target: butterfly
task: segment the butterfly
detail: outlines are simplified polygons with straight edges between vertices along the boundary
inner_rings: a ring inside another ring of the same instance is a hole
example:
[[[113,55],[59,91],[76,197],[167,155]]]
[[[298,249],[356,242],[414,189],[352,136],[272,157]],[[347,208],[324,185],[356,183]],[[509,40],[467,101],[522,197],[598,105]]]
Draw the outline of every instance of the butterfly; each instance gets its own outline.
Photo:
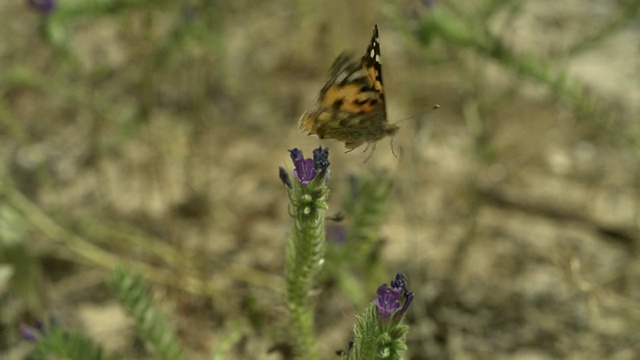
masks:
[[[394,136],[400,127],[388,122],[387,118],[382,78],[381,59],[378,26],[374,25],[372,37],[364,55],[358,62],[345,53],[340,54],[330,68],[328,80],[321,89],[314,107],[303,114],[299,120],[298,127],[302,132],[308,135],[316,135],[322,139],[333,139],[344,142],[348,153],[365,143],[372,144],[387,136]]]

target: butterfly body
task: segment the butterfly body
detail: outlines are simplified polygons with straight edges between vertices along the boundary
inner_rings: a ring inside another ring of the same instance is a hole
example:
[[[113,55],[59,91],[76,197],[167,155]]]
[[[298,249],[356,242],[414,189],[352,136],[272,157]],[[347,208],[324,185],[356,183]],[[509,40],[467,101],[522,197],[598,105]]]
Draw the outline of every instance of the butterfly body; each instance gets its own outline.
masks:
[[[359,61],[355,61],[347,54],[343,53],[336,59],[330,69],[328,80],[322,88],[314,107],[303,114],[299,121],[298,128],[308,135],[316,135],[322,139],[333,139],[345,142],[345,147],[350,151],[366,143],[374,143],[387,136],[394,136],[399,128],[387,120],[382,78],[380,55],[380,49],[377,26],[375,26],[372,37],[366,52]]]

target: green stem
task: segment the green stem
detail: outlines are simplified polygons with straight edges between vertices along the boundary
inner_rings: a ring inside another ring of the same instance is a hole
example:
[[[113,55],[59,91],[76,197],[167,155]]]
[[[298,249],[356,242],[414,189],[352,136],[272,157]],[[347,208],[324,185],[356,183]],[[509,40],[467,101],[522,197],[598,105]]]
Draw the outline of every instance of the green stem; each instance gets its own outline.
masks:
[[[318,177],[307,185],[303,185],[295,180],[289,194],[292,206],[292,215],[295,224],[287,246],[286,253],[287,261],[286,265],[287,301],[292,318],[293,326],[297,340],[297,349],[299,357],[305,359],[320,359],[314,347],[314,322],[312,309],[309,303],[308,295],[313,285],[314,276],[318,273],[323,262],[325,250],[324,214],[327,207],[327,199],[328,191],[323,178]]]

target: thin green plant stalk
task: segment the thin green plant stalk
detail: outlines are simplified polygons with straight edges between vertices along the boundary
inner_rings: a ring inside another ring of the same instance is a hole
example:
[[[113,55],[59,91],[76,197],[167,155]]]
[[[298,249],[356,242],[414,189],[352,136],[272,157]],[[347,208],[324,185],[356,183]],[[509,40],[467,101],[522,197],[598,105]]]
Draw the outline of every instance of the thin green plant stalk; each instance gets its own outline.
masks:
[[[351,301],[361,307],[368,303],[365,289],[376,285],[377,281],[384,272],[379,253],[384,240],[379,231],[386,218],[392,188],[391,179],[382,171],[372,171],[357,177],[353,176],[350,180],[350,189],[343,203],[344,215],[348,222],[348,227],[341,224],[334,224],[329,227],[329,253],[327,257],[326,274],[322,276],[336,281],[341,289]]]
[[[141,276],[132,274],[120,266],[114,273],[111,279],[111,285],[118,293],[125,308],[134,319],[138,332],[144,341],[146,346],[153,354],[154,358],[166,360],[178,360],[185,359],[184,350],[173,327],[169,324],[164,315],[156,307],[149,294],[149,288],[147,283],[143,280]]]
[[[299,358],[308,359],[320,359],[314,347],[314,326],[313,311],[309,301],[309,293],[313,287],[315,276],[319,272],[324,260],[326,241],[324,227],[324,215],[328,207],[327,203],[329,191],[327,184],[328,176],[328,148],[314,150],[314,159],[305,159],[301,151],[297,149],[290,150],[292,160],[295,166],[293,173],[295,178],[293,182],[289,179],[289,175],[284,169],[280,167],[280,178],[286,186],[291,204],[290,214],[295,222],[286,247],[286,263],[285,268],[286,290],[286,302],[290,312],[293,330],[296,337],[296,350]]]
[[[372,256],[381,239],[380,234],[380,229],[388,213],[388,205],[392,187],[391,181],[387,175],[380,170],[352,179],[350,194],[344,203],[345,213],[353,220],[347,236],[345,255],[351,257],[355,256],[359,257],[357,262],[365,273],[374,275],[374,268],[376,264],[371,263]]]
[[[611,125],[600,101],[587,93],[583,86],[569,80],[564,72],[555,69],[552,63],[531,55],[518,55],[511,49],[497,36],[488,31],[478,31],[469,26],[470,22],[460,18],[443,7],[438,7],[430,10],[428,17],[420,24],[417,34],[418,39],[426,43],[436,35],[452,45],[471,49],[477,53],[494,60],[516,74],[544,85],[549,89],[560,99],[568,102],[576,112],[604,130],[607,134],[620,143],[634,146],[636,149],[640,148],[640,143],[637,138],[621,132]],[[627,12],[638,12],[635,6],[629,6]],[[606,35],[602,34],[590,41],[598,41],[597,37]],[[584,45],[577,45],[579,49]]]

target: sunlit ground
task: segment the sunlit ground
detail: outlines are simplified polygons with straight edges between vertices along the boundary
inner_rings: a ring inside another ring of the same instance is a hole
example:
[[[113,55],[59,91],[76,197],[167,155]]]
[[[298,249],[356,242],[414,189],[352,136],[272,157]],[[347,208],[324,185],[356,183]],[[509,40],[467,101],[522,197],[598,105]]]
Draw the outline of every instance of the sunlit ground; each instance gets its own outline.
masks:
[[[388,274],[376,282],[388,282],[397,271],[405,273],[416,296],[408,314],[408,359],[636,359],[640,351],[640,268],[637,255],[639,194],[640,34],[640,2],[543,1],[419,2],[330,1],[321,3],[280,0],[271,2],[59,1],[58,7],[45,17],[21,1],[0,2],[0,151],[2,162],[0,214],[0,358],[26,359],[34,345],[19,338],[18,324],[55,316],[67,327],[80,330],[110,350],[126,354],[126,358],[152,358],[135,335],[131,322],[107,280],[118,264],[126,264],[152,284],[154,298],[175,326],[190,359],[209,359],[212,352],[228,344],[223,359],[281,359],[278,344],[292,344],[284,301],[284,247],[292,224],[286,192],[278,177],[278,166],[293,169],[287,150],[297,146],[309,154],[320,145],[330,147],[330,214],[340,211],[351,177],[381,169],[389,174],[394,186],[382,235],[381,261]],[[398,158],[394,158],[388,138],[380,141],[370,159],[363,147],[345,155],[343,143],[303,136],[296,128],[298,116],[313,104],[334,58],[345,49],[361,56],[376,22],[380,29],[388,118],[402,127],[392,143]],[[362,309],[337,288],[328,286],[313,293],[318,315],[316,327],[321,358],[329,360],[348,346],[355,314]],[[375,286],[364,297],[375,297]]]

